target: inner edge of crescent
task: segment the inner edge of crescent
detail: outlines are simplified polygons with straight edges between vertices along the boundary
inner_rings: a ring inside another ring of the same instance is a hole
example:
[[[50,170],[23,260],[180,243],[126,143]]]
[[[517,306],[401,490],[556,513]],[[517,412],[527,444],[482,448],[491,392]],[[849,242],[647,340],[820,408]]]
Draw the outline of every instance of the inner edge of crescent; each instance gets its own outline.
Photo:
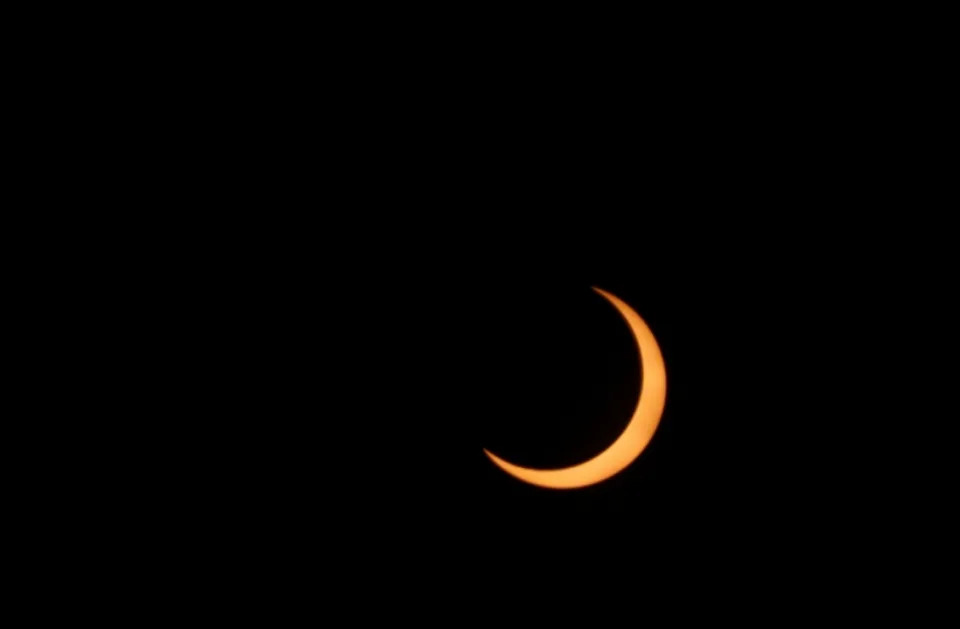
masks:
[[[642,374],[637,405],[632,417],[621,435],[606,449],[587,461],[570,467],[555,469],[538,469],[519,466],[500,458],[485,448],[484,453],[499,467],[516,478],[540,487],[561,489],[578,488],[598,483],[611,477],[630,465],[642,452],[651,440],[660,420],[666,399],[666,374],[662,354],[653,333],[642,318],[631,307],[614,295],[593,286],[593,290],[611,302],[628,324],[636,342],[642,366]]]

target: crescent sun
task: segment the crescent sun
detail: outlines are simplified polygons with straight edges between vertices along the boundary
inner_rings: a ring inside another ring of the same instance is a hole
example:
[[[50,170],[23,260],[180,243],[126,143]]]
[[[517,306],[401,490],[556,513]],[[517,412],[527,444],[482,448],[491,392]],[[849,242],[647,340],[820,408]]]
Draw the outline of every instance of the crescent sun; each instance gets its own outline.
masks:
[[[606,480],[631,464],[642,452],[650,441],[660,421],[666,398],[666,372],[661,351],[655,337],[646,323],[630,306],[614,295],[598,288],[592,288],[611,303],[625,319],[637,343],[642,367],[642,376],[640,392],[636,407],[631,419],[621,435],[607,448],[596,456],[582,463],[569,467],[557,469],[538,469],[522,467],[509,462],[484,449],[487,456],[499,467],[509,474],[525,482],[545,488],[570,489],[588,486]]]

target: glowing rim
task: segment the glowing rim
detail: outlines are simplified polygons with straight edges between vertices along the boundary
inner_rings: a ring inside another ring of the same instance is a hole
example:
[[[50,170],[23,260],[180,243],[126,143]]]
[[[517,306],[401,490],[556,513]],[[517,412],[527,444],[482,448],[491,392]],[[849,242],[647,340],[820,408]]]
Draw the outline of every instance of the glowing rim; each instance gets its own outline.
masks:
[[[614,305],[629,325],[637,344],[641,359],[642,373],[640,393],[635,411],[625,430],[606,450],[589,460],[571,467],[556,469],[538,469],[521,467],[504,460],[484,448],[486,455],[504,471],[525,482],[542,487],[564,489],[584,487],[604,481],[630,465],[643,451],[651,439],[659,423],[665,405],[666,393],[666,376],[662,353],[652,332],[645,322],[631,307],[614,295],[594,286],[594,290]]]

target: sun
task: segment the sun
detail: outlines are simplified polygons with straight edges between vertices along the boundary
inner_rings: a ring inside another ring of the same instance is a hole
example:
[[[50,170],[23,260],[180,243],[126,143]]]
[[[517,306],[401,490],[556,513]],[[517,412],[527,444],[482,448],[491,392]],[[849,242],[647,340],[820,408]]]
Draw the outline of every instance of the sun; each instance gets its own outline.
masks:
[[[594,286],[595,291],[609,301],[620,313],[628,325],[635,339],[640,354],[642,373],[640,393],[636,407],[631,419],[624,431],[609,447],[595,457],[577,465],[558,469],[537,469],[518,466],[498,457],[486,449],[484,451],[493,462],[507,473],[525,482],[545,488],[568,489],[584,487],[604,481],[630,465],[644,450],[652,438],[661,418],[666,400],[666,371],[661,351],[654,335],[647,324],[630,306],[614,295]]]

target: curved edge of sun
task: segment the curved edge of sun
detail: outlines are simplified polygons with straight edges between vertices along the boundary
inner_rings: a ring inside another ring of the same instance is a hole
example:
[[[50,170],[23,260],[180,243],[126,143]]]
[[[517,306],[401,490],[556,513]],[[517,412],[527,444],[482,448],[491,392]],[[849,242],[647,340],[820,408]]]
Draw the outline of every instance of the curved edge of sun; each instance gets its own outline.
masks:
[[[584,462],[570,467],[555,469],[539,469],[522,467],[505,460],[484,448],[484,452],[495,465],[517,479],[543,488],[556,489],[571,489],[585,487],[605,481],[630,465],[646,448],[658,427],[666,402],[666,370],[659,344],[646,322],[627,304],[613,294],[596,287],[591,287],[616,308],[628,325],[634,337],[640,357],[642,369],[640,392],[635,410],[625,429],[617,439],[601,453]]]

